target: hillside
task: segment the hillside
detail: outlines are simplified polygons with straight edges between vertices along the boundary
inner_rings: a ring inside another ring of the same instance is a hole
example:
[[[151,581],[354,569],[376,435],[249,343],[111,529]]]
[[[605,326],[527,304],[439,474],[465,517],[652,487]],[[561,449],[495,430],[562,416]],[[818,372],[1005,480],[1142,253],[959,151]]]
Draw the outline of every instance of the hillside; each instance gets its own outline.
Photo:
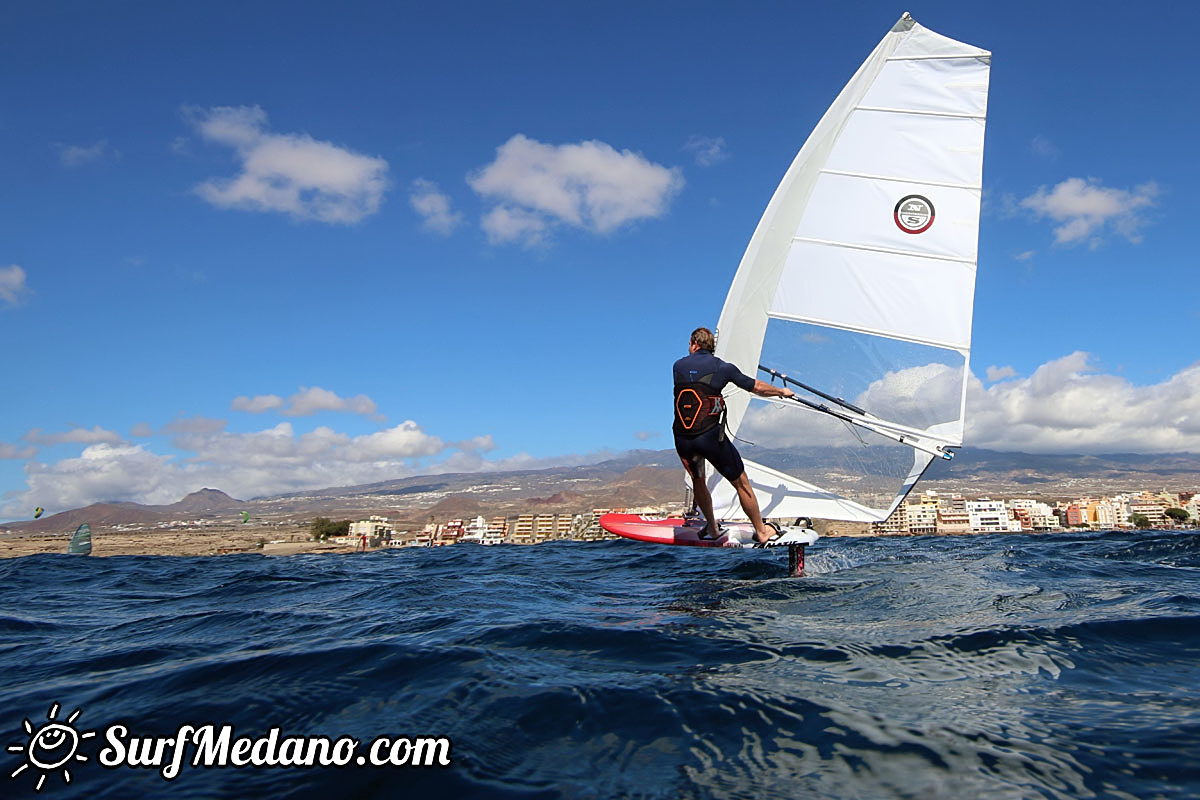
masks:
[[[238,524],[244,510],[256,521],[305,521],[319,515],[343,520],[377,514],[411,525],[457,517],[516,515],[522,513],[577,513],[599,508],[676,504],[683,500],[683,475],[674,452],[639,450],[593,465],[507,472],[429,475],[354,486],[328,488],[241,501],[213,488],[199,489],[173,504],[156,506],[124,502],[100,503],[33,520],[17,521],[2,526],[13,531],[46,532],[70,530],[83,522],[101,526],[153,526],[180,520]],[[1054,499],[1149,489],[1200,490],[1200,455],[1184,453],[1157,455],[1120,454],[1102,455],[1041,455],[965,449],[952,461],[934,461],[918,488],[970,495],[1018,496]],[[834,455],[817,447],[794,455],[816,465],[833,464]]]

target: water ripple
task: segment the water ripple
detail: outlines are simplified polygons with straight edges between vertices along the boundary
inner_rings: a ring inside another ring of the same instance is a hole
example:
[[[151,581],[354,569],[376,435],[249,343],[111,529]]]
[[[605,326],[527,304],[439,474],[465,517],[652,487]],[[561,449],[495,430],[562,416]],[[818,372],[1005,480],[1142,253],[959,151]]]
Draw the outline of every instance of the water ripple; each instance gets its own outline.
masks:
[[[620,542],[485,548],[468,546],[338,556],[79,559],[50,555],[0,561],[0,700],[12,737],[22,736],[22,719],[44,720],[51,704],[81,709],[84,728],[120,722],[143,736],[168,736],[185,723],[233,724],[240,735],[260,735],[277,726],[287,735],[445,735],[454,741],[454,765],[446,770],[190,770],[170,784],[152,770],[104,770],[91,763],[74,768],[70,786],[48,775],[47,796],[62,797],[429,796],[496,798],[1126,798],[1200,797],[1200,668],[1200,537],[1188,533],[1146,532],[824,540],[809,553],[807,579],[789,579],[780,553],[704,551]]]

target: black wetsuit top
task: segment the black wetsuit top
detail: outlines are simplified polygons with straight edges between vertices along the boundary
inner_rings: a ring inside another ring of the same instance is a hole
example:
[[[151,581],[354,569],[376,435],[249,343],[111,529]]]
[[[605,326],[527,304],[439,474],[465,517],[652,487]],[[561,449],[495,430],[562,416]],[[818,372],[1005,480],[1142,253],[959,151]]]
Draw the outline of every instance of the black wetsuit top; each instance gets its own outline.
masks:
[[[755,380],[745,375],[734,365],[717,358],[711,352],[699,351],[676,361],[673,368],[676,408],[673,430],[677,452],[694,465],[698,459],[706,459],[726,479],[733,481],[744,472],[744,464],[736,449],[724,434],[723,426],[718,424],[705,426],[697,435],[684,430],[678,409],[679,394],[682,388],[704,386],[707,390],[717,394],[730,383],[748,391],[753,391]]]

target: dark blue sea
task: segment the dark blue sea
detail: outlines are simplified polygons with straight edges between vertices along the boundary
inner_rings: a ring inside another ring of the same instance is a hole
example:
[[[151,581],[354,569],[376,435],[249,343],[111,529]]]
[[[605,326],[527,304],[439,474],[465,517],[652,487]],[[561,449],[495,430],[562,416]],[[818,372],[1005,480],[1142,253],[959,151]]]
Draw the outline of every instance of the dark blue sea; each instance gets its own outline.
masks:
[[[486,547],[469,545],[348,555],[91,558],[47,555],[0,560],[0,796],[61,798],[446,797],[509,798],[1194,798],[1200,796],[1200,534],[1153,532],[822,540],[809,550],[807,578],[787,578],[785,553],[674,548],[626,541]],[[359,755],[378,737],[403,744],[402,758],[423,738],[447,765],[413,766],[198,766],[185,742],[178,772],[168,781],[148,745],[205,723],[269,752],[269,737],[355,739]],[[115,767],[97,763],[106,747]]]

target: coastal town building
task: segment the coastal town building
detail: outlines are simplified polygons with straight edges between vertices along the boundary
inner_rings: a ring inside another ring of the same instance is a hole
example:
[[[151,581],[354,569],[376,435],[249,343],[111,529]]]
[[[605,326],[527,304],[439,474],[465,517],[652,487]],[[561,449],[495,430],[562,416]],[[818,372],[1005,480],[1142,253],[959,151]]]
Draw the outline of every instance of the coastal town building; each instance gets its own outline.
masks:
[[[519,516],[508,540],[509,542],[519,544],[531,544],[534,542],[535,524],[535,516],[531,514],[523,514]]]
[[[367,520],[350,523],[348,535],[351,539],[357,540],[364,536],[371,538],[390,539],[393,532],[391,521],[382,516],[370,516]]]
[[[1192,526],[1200,519],[1200,492],[1169,493],[1149,491],[1108,496],[1086,496],[1056,502],[1053,506],[1042,500],[1027,498],[996,499],[988,498],[969,499],[961,495],[928,490],[905,499],[884,522],[871,524],[870,531],[878,535],[941,535],[1014,532],[1051,533],[1073,527],[1102,530],[1136,527],[1131,521],[1137,514],[1147,519],[1151,528],[1167,529],[1180,526],[1166,511],[1179,508],[1188,513]],[[364,535],[378,547],[436,546],[464,542],[493,545],[503,543],[530,544],[560,540],[584,541],[617,538],[600,528],[599,518],[607,513],[635,513],[658,517],[681,514],[680,508],[645,507],[641,508],[596,508],[587,513],[527,514],[449,520],[439,524],[432,520],[420,531],[397,531],[392,521],[381,515],[350,523],[350,534],[338,538],[338,543],[360,545]],[[839,535],[836,528],[825,535]]]

